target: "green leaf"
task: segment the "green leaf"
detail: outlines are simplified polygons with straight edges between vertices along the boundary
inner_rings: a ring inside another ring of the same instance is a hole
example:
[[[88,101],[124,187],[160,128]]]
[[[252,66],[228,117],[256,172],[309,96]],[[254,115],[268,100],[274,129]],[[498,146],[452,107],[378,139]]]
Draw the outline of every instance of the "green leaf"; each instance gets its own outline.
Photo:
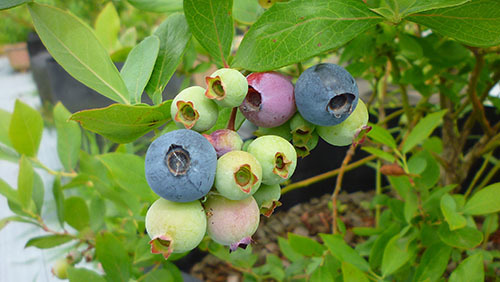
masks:
[[[39,174],[35,171],[34,176],[33,188],[32,195],[32,199],[34,203],[36,209],[36,213],[41,216],[42,206],[43,208],[45,190],[43,181]]]
[[[240,23],[244,24],[249,25],[253,24],[264,11],[264,9],[259,5],[258,1],[252,0],[233,0],[233,5],[232,9],[233,13],[232,13],[235,20]]]
[[[378,15],[370,11],[364,3],[356,0],[325,0],[315,1],[313,6],[309,0],[299,0],[285,3],[276,3],[259,18],[246,34],[238,50],[233,66],[255,71],[262,71],[271,70],[307,59],[330,50],[340,47],[368,29],[383,21]]]
[[[434,130],[441,122],[443,117],[447,110],[441,110],[443,111],[436,112],[428,115],[419,121],[415,127],[412,130],[408,136],[406,141],[403,146],[403,153],[407,153],[415,146],[429,137]]]
[[[399,45],[401,49],[401,54],[411,60],[415,60],[421,58],[423,55],[423,50],[418,41],[414,38],[404,33],[399,35]]]
[[[57,217],[61,227],[64,228],[64,195],[62,191],[61,182],[60,176],[57,176],[54,181],[53,186],[52,192],[53,194],[55,204]]]
[[[12,147],[12,145],[9,138],[9,128],[12,114],[4,110],[0,109],[0,142],[9,147]]]
[[[184,0],[184,12],[191,31],[193,35],[198,41],[207,51],[210,56],[214,59],[217,64],[222,66],[227,64],[227,60],[231,50],[231,46],[234,32],[232,13],[233,0]]]
[[[364,272],[358,269],[358,268],[351,264],[346,262],[342,262],[342,271],[343,281],[350,281],[367,282],[369,281]],[[334,281],[332,280],[321,280],[324,281]]]
[[[400,234],[396,234],[388,243],[384,251],[383,256],[381,267],[382,275],[385,277],[395,272],[409,261],[410,257],[410,252],[408,251],[409,241],[406,237],[401,238]]]
[[[24,154],[29,157],[35,157],[37,153],[41,139],[43,130],[43,120],[39,112],[29,106],[18,100],[16,100],[13,114],[12,115],[9,130],[9,138],[15,150],[20,154]]]
[[[175,280],[173,276],[168,270],[164,269],[157,269],[153,271],[152,271],[146,275],[144,281],[147,282],[175,282]]]
[[[181,61],[188,42],[190,41],[191,35],[186,19],[183,14],[173,14],[168,17],[157,29],[154,34],[160,39],[160,48],[150,80],[146,86],[146,90],[156,104],[161,99],[161,95],[165,87]]]
[[[7,200],[12,202],[18,204],[20,203],[17,191],[14,189],[7,183],[2,179],[0,177],[0,194],[4,196]]]
[[[299,261],[299,260],[303,259],[303,256],[299,253],[294,250],[291,246],[289,242],[285,239],[281,237],[278,237],[278,242],[280,249],[280,250],[285,257],[291,262]]]
[[[464,208],[464,213],[472,215],[482,215],[486,214],[493,213],[500,211],[500,182],[490,185],[475,193],[467,202]]]
[[[145,201],[152,202],[158,198],[154,192],[152,191],[147,182],[145,176],[145,162],[143,158],[133,154],[117,153],[110,153],[97,156],[97,157],[104,165],[108,170],[108,172],[112,179],[118,183],[122,188],[139,197]]]
[[[104,199],[97,195],[91,201],[89,210],[90,220],[90,227],[96,232],[98,232],[104,228],[105,222],[106,208],[106,204]]]
[[[408,20],[424,25],[443,35],[451,37],[467,45],[482,47],[494,46],[500,44],[500,2],[496,0],[475,0],[462,5],[449,8],[437,9],[409,16]]]
[[[114,104],[105,108],[80,111],[72,115],[71,119],[79,122],[86,129],[104,136],[116,143],[128,143],[133,141],[150,131],[159,127],[171,119],[170,112],[171,99],[159,105],[155,106],[136,105],[134,106],[128,105]]]
[[[326,248],[322,245],[313,239],[292,233],[288,233],[288,240],[290,245],[294,251],[302,255],[307,256],[321,256]]]
[[[485,238],[487,237],[498,229],[499,225],[499,218],[498,213],[494,213],[486,216],[482,226],[482,230],[484,234]]]
[[[76,166],[78,160],[78,156],[81,146],[82,136],[80,128],[77,122],[69,120],[71,113],[66,109],[62,103],[58,102],[53,110],[53,114],[57,132],[57,149],[59,158],[64,168],[68,171],[73,171]]]
[[[445,218],[445,219],[449,226],[451,231],[462,228],[466,226],[466,221],[465,217],[464,217],[457,212],[457,206],[455,201],[452,196],[448,195],[450,194],[446,194],[441,197],[440,205],[441,209],[441,210]]]
[[[109,52],[117,48],[118,40],[118,34],[120,30],[120,19],[116,10],[112,2],[108,2],[105,6],[101,11],[98,16],[95,23],[95,35],[99,41],[104,47]]]
[[[58,235],[51,235],[43,236],[32,238],[26,243],[25,248],[33,246],[42,249],[47,249],[55,247],[66,243],[74,239],[72,237],[68,235],[62,235],[56,234]]]
[[[90,220],[88,207],[84,199],[80,197],[75,196],[65,199],[64,204],[64,218],[67,223],[71,226],[80,231],[84,229],[85,227],[89,226],[89,220]]]
[[[435,9],[442,8],[451,7],[461,5],[471,0],[398,0],[399,12],[402,18],[408,15]]]
[[[369,147],[363,146],[362,149],[363,150],[371,154],[376,156],[381,159],[385,160],[391,163],[395,163],[393,162],[396,160],[394,156],[389,153],[379,149],[373,147]]]
[[[136,46],[132,50],[129,54],[121,71],[121,75],[128,89],[130,96],[130,102],[133,104],[141,103],[141,96],[151,76],[158,54],[160,45],[160,41],[158,37],[153,35],[146,38]]]
[[[127,29],[120,35],[119,40],[119,41],[123,47],[122,49],[128,47],[132,47],[136,45],[137,41],[137,29],[134,27],[132,27]]]
[[[465,227],[454,231],[450,231],[448,224],[444,223],[440,227],[438,233],[441,240],[448,245],[456,248],[471,249],[477,246],[481,243],[483,239],[483,235],[480,231],[475,228],[471,227]]]
[[[369,259],[369,264],[372,269],[376,269],[380,267],[382,261],[385,248],[393,236],[399,232],[400,228],[399,224],[393,223],[376,239],[372,248],[370,252]]]
[[[4,1],[0,2],[0,10],[8,9],[21,5],[25,3],[31,2],[33,0],[2,0]]]
[[[397,148],[396,143],[394,139],[387,129],[384,128],[374,124],[369,124],[372,128],[368,134],[366,135],[370,138],[378,143],[389,146],[390,148],[395,149]]]
[[[344,240],[340,237],[335,235],[325,234],[320,234],[320,236],[332,255],[334,256],[342,262],[347,262],[353,265],[363,271],[369,271],[370,267],[366,260],[360,256],[357,252],[344,242]]]
[[[68,73],[81,82],[101,94],[115,101],[123,103],[128,103],[128,91],[116,68],[112,62],[107,52],[98,40],[91,28],[79,19],[73,15],[57,8],[40,4],[33,3],[29,5],[29,10],[32,17],[35,29],[45,46],[54,58]]]
[[[39,227],[38,223],[32,221],[19,216],[12,216],[1,219],[0,220],[0,231],[10,222],[14,221],[16,222],[29,223],[35,225]]]
[[[97,282],[106,282],[106,281],[103,277],[96,273],[88,269],[83,268],[79,268],[69,267],[67,273],[68,273],[68,277],[70,282],[90,282],[88,281]]]
[[[23,155],[20,160],[19,166],[18,185],[18,192],[19,202],[23,208],[29,210],[32,199],[34,180],[34,171],[31,162]]]
[[[111,233],[104,233],[96,237],[96,255],[106,273],[106,277],[108,281],[128,281],[131,273],[131,261],[127,253],[127,251],[122,242]]]
[[[405,199],[404,208],[404,215],[407,223],[411,224],[411,221],[415,215],[415,214],[418,209],[418,197],[414,190],[413,189],[409,191],[408,192]]]
[[[432,245],[426,249],[422,256],[419,264],[415,272],[414,276],[413,281],[437,281],[442,276],[446,269],[451,254],[452,248],[440,242],[439,242]]]
[[[327,265],[320,265],[320,266],[316,268],[316,269],[311,275],[309,281],[312,282],[320,282],[331,281],[335,281],[330,270]],[[347,281],[349,280],[345,280],[343,281]]]
[[[479,252],[470,256],[462,262],[460,264],[451,274],[450,277],[449,282],[483,282],[485,278],[484,268],[483,255],[481,252]]]
[[[182,11],[183,0],[127,0],[129,3],[138,9],[145,11],[161,13],[168,12]]]

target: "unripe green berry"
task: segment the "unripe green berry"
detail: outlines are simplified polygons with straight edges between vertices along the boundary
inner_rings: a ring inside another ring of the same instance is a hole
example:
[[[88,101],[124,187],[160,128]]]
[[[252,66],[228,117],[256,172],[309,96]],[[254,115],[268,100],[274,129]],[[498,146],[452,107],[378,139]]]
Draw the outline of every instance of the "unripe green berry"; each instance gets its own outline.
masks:
[[[223,68],[216,71],[206,78],[207,88],[205,94],[209,99],[213,99],[220,107],[238,107],[243,101],[248,91],[248,83],[246,78],[237,70],[227,68]]]
[[[181,91],[173,100],[171,106],[171,116],[172,118],[180,128],[185,128],[194,130],[200,132],[208,130],[214,125],[217,120],[218,114],[218,109],[216,104],[211,100],[205,97],[205,89],[198,86],[192,86]]]

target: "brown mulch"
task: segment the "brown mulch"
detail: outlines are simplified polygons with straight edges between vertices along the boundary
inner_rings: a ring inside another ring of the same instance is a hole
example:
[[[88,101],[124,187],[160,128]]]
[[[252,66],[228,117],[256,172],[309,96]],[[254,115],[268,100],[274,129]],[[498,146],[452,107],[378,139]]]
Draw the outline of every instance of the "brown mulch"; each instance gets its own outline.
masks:
[[[273,215],[268,218],[261,216],[261,221],[258,229],[253,237],[255,243],[252,243],[253,253],[259,255],[257,266],[263,264],[267,255],[270,254],[280,255],[278,243],[278,237],[282,237],[287,238],[287,233],[289,232],[309,237],[320,241],[318,233],[330,233],[332,220],[331,209],[327,206],[331,199],[331,194],[326,194],[319,198],[313,198],[308,202],[299,204],[286,211],[280,211],[280,207],[276,209]],[[346,242],[353,244],[362,242],[362,238],[355,235],[350,231],[351,227],[366,227],[374,225],[373,211],[371,211],[367,208],[373,196],[374,192],[357,192],[355,193],[343,193],[339,195],[340,206],[341,212],[339,216],[346,226],[347,231],[345,238]],[[203,260],[192,267],[190,274],[195,277],[203,281],[241,281],[241,273],[230,267],[227,263],[222,261],[214,256],[209,254]]]

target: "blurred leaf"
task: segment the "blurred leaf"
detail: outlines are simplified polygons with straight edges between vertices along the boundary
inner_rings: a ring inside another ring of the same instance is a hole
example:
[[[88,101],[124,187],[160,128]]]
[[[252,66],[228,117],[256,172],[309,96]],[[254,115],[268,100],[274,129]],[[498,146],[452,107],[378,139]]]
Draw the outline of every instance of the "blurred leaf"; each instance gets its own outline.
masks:
[[[146,87],[147,92],[155,103],[156,105],[161,99],[162,92],[181,61],[187,45],[191,37],[191,33],[185,18],[183,14],[173,14],[168,17],[156,30],[154,34],[160,39],[160,48],[151,77]]]
[[[470,256],[462,262],[460,264],[451,274],[449,278],[449,282],[481,282],[485,281],[484,265],[482,252],[481,254],[480,252]]]
[[[281,253],[291,262],[294,262],[303,259],[303,256],[299,253],[294,250],[291,246],[289,242],[285,239],[281,237],[278,237],[278,242],[280,249]]]
[[[352,281],[363,282],[367,282],[369,281],[364,272],[358,269],[358,268],[351,264],[346,262],[342,262],[342,269],[343,281]],[[324,281],[333,281],[333,279],[329,280],[321,280]]]
[[[323,265],[318,266],[316,269],[311,275],[309,281],[312,282],[320,282],[331,281],[335,281],[328,267],[329,266]],[[343,280],[346,281],[350,281],[348,280]]]
[[[58,235],[51,235],[43,236],[32,238],[26,243],[25,248],[33,246],[42,249],[46,249],[55,247],[66,243],[74,239],[72,237],[68,235],[62,235],[56,234]]]
[[[13,147],[9,139],[9,128],[12,114],[2,109],[0,109],[0,142],[9,147]]]
[[[98,15],[95,24],[95,34],[97,38],[104,48],[109,52],[117,48],[118,40],[118,34],[120,30],[120,19],[116,10],[112,2],[108,2]]]
[[[253,24],[264,11],[264,9],[259,5],[258,1],[252,0],[233,0],[232,14],[235,20],[243,24],[249,25]]]
[[[426,249],[422,256],[419,264],[416,269],[413,281],[438,281],[441,277],[445,271],[449,261],[451,253],[452,248],[440,242],[434,244]]]
[[[500,2],[496,0],[475,0],[462,5],[450,8],[437,9],[413,15],[407,18],[409,20],[424,25],[443,35],[451,37],[467,45],[482,47],[494,46],[500,44],[500,31],[498,23],[500,20]]]
[[[127,47],[127,46],[130,47],[136,46],[137,40],[137,30],[135,27],[131,27],[131,28],[126,29],[123,33],[119,38],[119,43],[120,41],[121,45]]]
[[[403,146],[403,153],[407,153],[415,146],[429,137],[434,130],[441,122],[443,117],[447,110],[443,110],[441,111],[429,114],[420,120],[417,124],[412,130],[408,136]]]
[[[111,281],[128,281],[131,273],[131,261],[122,242],[112,234],[106,232],[96,237],[96,255],[106,273],[106,280]]]
[[[421,46],[420,46],[418,41],[413,38],[413,37],[403,33],[399,35],[399,45],[401,54],[411,60],[421,59],[423,55],[423,51]]]
[[[112,141],[118,143],[128,143],[133,141],[150,131],[159,127],[171,119],[170,112],[171,99],[157,106],[137,105],[133,106],[129,105],[114,104],[105,108],[86,110],[75,113],[71,116],[71,120],[78,121],[86,129],[97,133],[106,137]]]
[[[371,154],[376,156],[381,159],[385,160],[391,163],[394,163],[396,159],[395,158],[394,156],[389,153],[379,149],[372,147],[363,146],[362,149],[363,150]]]
[[[331,254],[342,262],[347,262],[353,265],[363,271],[369,271],[370,267],[366,260],[360,256],[357,252],[344,242],[344,240],[340,237],[335,235],[325,234],[319,234],[325,244],[328,248]]]
[[[365,71],[369,69],[370,65],[366,63],[362,62],[352,62],[354,63],[350,63],[345,69],[354,77],[361,77]]]
[[[67,223],[74,228],[80,231],[84,229],[85,227],[89,226],[89,220],[90,220],[88,207],[84,199],[76,196],[71,196],[73,197],[66,198],[64,202],[64,218]]]
[[[51,54],[56,60],[68,73],[81,82],[101,94],[115,101],[123,103],[128,103],[128,91],[120,76],[118,71],[112,62],[107,52],[99,42],[92,29],[75,16],[57,8],[35,3],[29,4],[29,10],[32,17],[35,28],[42,41]]]
[[[386,145],[393,149],[396,149],[396,143],[394,139],[387,129],[384,128],[374,124],[369,124],[372,128],[368,134],[368,137],[377,142],[381,144]]]
[[[14,189],[7,183],[2,179],[0,177],[0,194],[2,195],[8,200],[14,203],[18,204],[20,203],[18,195],[18,192]]]
[[[0,10],[9,9],[25,3],[31,2],[33,0],[3,0],[0,4]]]
[[[111,60],[114,62],[125,62],[129,53],[131,52],[132,48],[131,46],[126,46],[124,47],[119,49],[115,51],[110,54]],[[129,98],[130,100],[130,97]]]
[[[483,235],[480,231],[475,228],[471,227],[465,227],[454,231],[450,231],[448,224],[444,223],[440,227],[438,232],[441,240],[448,245],[456,248],[471,249],[477,246],[481,243],[483,239]]]
[[[398,233],[388,242],[384,251],[383,256],[381,267],[382,275],[385,277],[395,272],[409,261],[410,257],[410,252],[408,251],[409,239],[404,237],[402,238]]]
[[[34,174],[33,184],[32,199],[35,205],[37,215],[41,215],[43,205],[44,201],[44,196],[45,192],[44,185],[43,181],[39,174],[35,171]]]
[[[499,225],[499,218],[498,213],[493,213],[486,216],[482,226],[482,230],[484,234],[485,238],[487,237],[498,229]]]
[[[106,281],[103,277],[96,273],[88,269],[83,268],[79,268],[69,267],[67,273],[68,271],[68,277],[70,282],[90,282],[88,281],[97,282],[106,282]]]
[[[203,46],[218,65],[223,66],[227,64],[228,57],[231,51],[231,46],[234,33],[232,14],[233,0],[184,0],[184,12],[191,31],[193,35],[198,41]]]
[[[428,189],[432,188],[436,185],[440,178],[440,166],[431,154],[424,150],[419,152],[414,155],[415,157],[424,158],[426,162],[426,166],[423,172],[420,173],[420,177],[414,178],[416,187]],[[423,198],[425,199],[425,194],[422,194]]]
[[[404,18],[408,15],[420,12],[441,8],[457,6],[470,1],[471,0],[417,0],[419,1],[411,0],[396,0],[394,6],[387,5],[383,6],[384,10],[382,10],[389,14],[389,18],[397,22]],[[391,1],[385,1],[389,3]]]
[[[91,201],[89,210],[90,222],[90,227],[96,232],[98,232],[103,229],[105,223],[106,207],[105,200],[98,196],[95,196]]]
[[[472,215],[482,215],[486,214],[493,213],[500,211],[500,182],[490,185],[475,193],[467,202],[464,209],[464,213]]]
[[[34,183],[34,171],[31,162],[23,155],[20,160],[19,166],[18,185],[18,191],[19,202],[23,208],[27,210],[30,209],[30,205],[32,200],[33,187]]]
[[[160,13],[169,12],[181,11],[183,6],[183,0],[127,0],[129,3],[138,9],[145,11],[154,12]]]
[[[57,176],[54,181],[53,185],[53,189],[52,191],[54,199],[57,217],[61,228],[64,228],[64,200],[65,202],[64,196],[61,185],[61,180],[60,176]]]
[[[405,198],[405,203],[404,210],[405,218],[407,223],[411,224],[411,221],[415,215],[418,209],[418,197],[415,191],[412,188],[407,194]]]
[[[288,241],[293,250],[298,253],[305,256],[321,256],[326,249],[326,248],[315,240],[310,238],[299,235],[292,233],[288,233]]]
[[[153,35],[146,38],[131,50],[123,67],[121,70],[121,75],[128,89],[130,96],[130,102],[133,104],[141,103],[141,96],[151,76],[159,51],[160,41],[158,37]]]
[[[18,153],[15,150],[3,145],[4,144],[0,144],[0,160],[5,160],[13,163],[17,163],[18,162],[20,157]]]
[[[0,220],[0,231],[10,222],[14,221],[16,222],[29,223],[37,226],[40,227],[37,222],[32,221],[19,216],[11,216],[1,219]]]
[[[43,131],[43,120],[39,112],[19,100],[16,100],[13,115],[12,113],[9,129],[9,138],[15,150],[20,154],[24,154],[29,157],[36,157]]]
[[[409,160],[408,161],[408,168],[410,173],[415,174],[421,174],[425,169],[427,165],[427,162],[425,158],[418,154],[414,154],[416,155],[411,156]]]
[[[168,270],[164,269],[156,269],[156,270],[149,272],[145,277],[145,282],[176,282],[173,276]]]
[[[449,225],[451,231],[462,228],[466,226],[466,221],[465,217],[464,217],[457,212],[457,207],[455,201],[452,196],[448,194],[444,194],[441,198],[440,204],[441,210],[444,216],[446,221]]]
[[[326,0],[316,1],[312,6],[310,1],[303,0],[284,3],[276,3],[259,18],[246,34],[237,52],[233,67],[240,67],[248,70],[257,71],[271,70],[307,59],[330,50],[340,47],[368,29],[374,26],[382,20],[378,15],[370,11],[365,4],[355,0]]]
[[[58,102],[54,108],[53,114],[57,132],[57,149],[60,160],[64,168],[68,171],[73,171],[76,166],[78,160],[78,156],[81,146],[82,136],[80,128],[77,122],[69,120],[72,114],[66,109],[62,103]]]

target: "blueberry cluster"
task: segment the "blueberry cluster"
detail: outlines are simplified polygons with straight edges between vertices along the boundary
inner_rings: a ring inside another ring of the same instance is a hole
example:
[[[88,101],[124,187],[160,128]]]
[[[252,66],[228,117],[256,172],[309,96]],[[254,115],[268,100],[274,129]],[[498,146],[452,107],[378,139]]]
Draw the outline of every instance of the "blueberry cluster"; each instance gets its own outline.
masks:
[[[206,79],[207,89],[197,86],[186,88],[176,96],[171,107],[172,118],[181,129],[164,134],[151,143],[146,154],[145,168],[146,178],[153,191],[161,197],[149,209],[146,215],[146,229],[151,239],[152,253],[162,253],[166,259],[172,253],[185,252],[195,248],[206,234],[213,240],[234,250],[248,245],[259,224],[260,213],[270,217],[275,207],[280,205],[281,184],[292,176],[297,164],[297,156],[305,156],[315,147],[320,137],[332,144],[342,146],[350,144],[354,136],[367,122],[368,116],[366,107],[358,97],[357,85],[351,75],[341,67],[331,64],[319,64],[304,71],[297,81],[295,88],[288,78],[276,72],[254,73],[245,78],[240,72],[227,68],[219,69]],[[209,134],[199,134],[213,127],[216,121],[219,107],[238,107],[245,118],[261,128],[255,133],[260,137],[245,143],[235,131],[228,129],[217,130]]]

